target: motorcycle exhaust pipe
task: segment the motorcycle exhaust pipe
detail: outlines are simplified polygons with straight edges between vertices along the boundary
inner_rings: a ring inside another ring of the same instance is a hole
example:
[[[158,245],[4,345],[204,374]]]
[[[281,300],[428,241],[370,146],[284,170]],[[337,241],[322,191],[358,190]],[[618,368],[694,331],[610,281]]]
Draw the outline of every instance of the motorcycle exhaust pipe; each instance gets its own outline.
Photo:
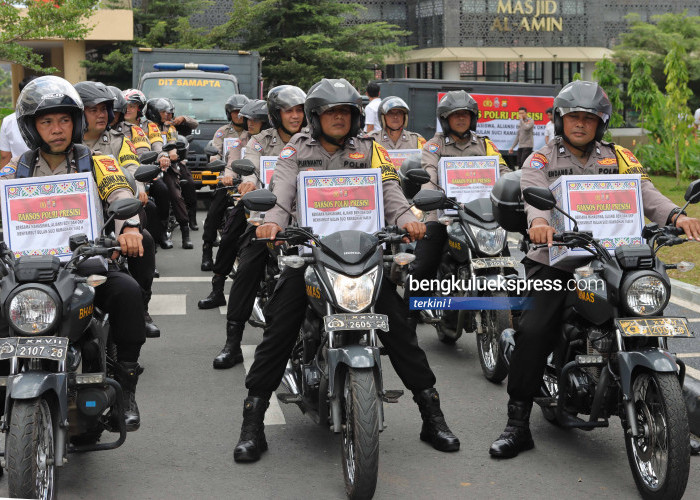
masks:
[[[296,395],[300,394],[300,390],[298,386],[292,365],[290,360],[288,360],[283,377],[281,383],[286,388],[289,393]]]

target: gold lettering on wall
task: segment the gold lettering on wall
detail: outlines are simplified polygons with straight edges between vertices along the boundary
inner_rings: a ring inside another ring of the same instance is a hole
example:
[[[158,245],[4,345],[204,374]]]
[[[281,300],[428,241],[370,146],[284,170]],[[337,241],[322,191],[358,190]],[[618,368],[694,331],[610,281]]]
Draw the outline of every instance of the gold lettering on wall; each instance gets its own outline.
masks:
[[[491,31],[511,31],[511,26],[522,31],[543,31],[547,32],[558,31],[563,31],[563,18],[552,16],[559,11],[558,0],[497,0],[497,14],[503,15],[495,17],[491,26]],[[520,14],[521,18],[514,17],[513,19],[502,14],[518,16]]]

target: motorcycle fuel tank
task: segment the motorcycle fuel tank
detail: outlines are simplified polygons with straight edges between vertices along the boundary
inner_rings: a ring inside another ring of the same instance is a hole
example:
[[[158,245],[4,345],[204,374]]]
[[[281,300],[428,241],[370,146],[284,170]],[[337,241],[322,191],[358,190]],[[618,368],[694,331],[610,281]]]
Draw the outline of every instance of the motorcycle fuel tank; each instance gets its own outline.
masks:
[[[325,307],[326,301],[323,293],[321,289],[322,285],[312,266],[309,266],[305,271],[305,287],[308,300],[314,311],[322,318],[326,313]]]
[[[77,341],[81,336],[90,323],[93,316],[94,308],[93,304],[95,293],[93,288],[83,283],[77,283],[74,292],[68,301],[67,307],[68,313],[64,318],[60,335],[69,338],[71,342]]]
[[[459,223],[456,222],[447,227],[448,245],[449,254],[459,263],[465,263],[469,258],[469,249],[466,235],[463,229]]]

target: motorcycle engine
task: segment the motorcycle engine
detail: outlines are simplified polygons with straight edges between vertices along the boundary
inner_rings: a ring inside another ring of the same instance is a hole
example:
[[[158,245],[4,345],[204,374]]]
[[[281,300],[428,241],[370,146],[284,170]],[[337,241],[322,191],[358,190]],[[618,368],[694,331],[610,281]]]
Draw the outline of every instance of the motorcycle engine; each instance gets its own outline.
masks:
[[[575,413],[579,413],[588,414],[592,405],[595,387],[595,385],[589,374],[583,369],[575,368],[569,373],[566,388],[566,410]]]
[[[587,355],[602,355],[604,360],[607,361],[610,355],[613,339],[613,332],[608,329],[595,326],[592,326],[587,328]],[[589,367],[584,369],[596,380],[600,379],[601,368]]]

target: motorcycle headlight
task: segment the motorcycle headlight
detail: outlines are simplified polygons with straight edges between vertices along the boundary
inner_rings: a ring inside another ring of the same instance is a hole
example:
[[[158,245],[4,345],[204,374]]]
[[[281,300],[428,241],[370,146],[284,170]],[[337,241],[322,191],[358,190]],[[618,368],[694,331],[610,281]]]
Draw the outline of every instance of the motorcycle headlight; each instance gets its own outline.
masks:
[[[629,312],[637,315],[646,316],[652,316],[661,312],[665,307],[669,299],[669,294],[668,285],[658,275],[652,274],[647,274],[635,278],[633,275],[622,288],[622,292]]]
[[[496,255],[502,251],[506,238],[506,232],[503,228],[499,227],[495,229],[485,229],[469,224],[470,228],[476,239],[479,250],[485,254],[490,255]]]
[[[374,269],[358,277],[349,277],[327,269],[326,271],[329,277],[338,306],[350,312],[359,312],[367,308],[371,303],[375,288],[378,269],[376,266]]]
[[[19,332],[29,335],[39,335],[45,333],[53,327],[58,320],[59,310],[57,302],[49,293],[37,288],[25,288],[13,295],[9,300],[8,312],[7,316],[13,328]]]

